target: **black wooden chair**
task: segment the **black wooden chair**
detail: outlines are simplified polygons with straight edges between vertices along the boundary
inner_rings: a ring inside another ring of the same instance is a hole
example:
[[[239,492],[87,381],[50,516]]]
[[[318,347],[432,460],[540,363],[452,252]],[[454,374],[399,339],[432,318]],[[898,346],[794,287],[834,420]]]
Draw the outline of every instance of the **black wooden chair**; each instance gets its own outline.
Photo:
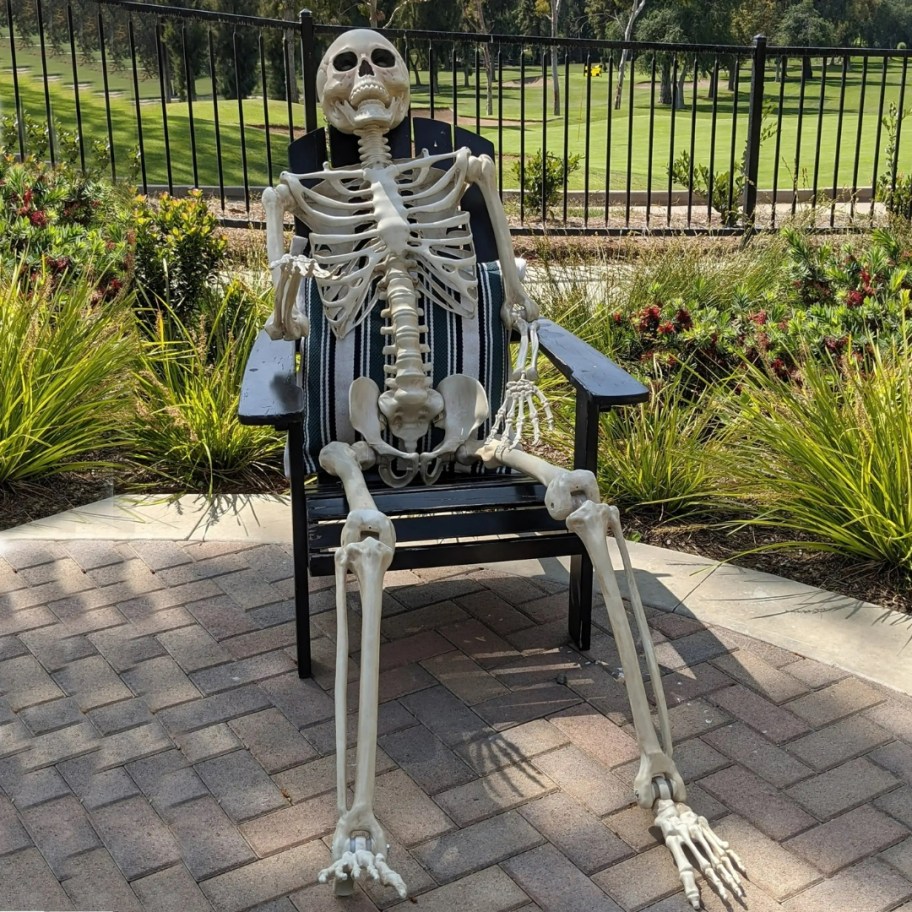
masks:
[[[377,508],[393,520],[397,541],[393,570],[571,555],[571,576],[568,619],[570,637],[582,649],[589,649],[593,587],[592,567],[577,537],[549,516],[543,504],[544,487],[532,479],[517,475],[491,474],[450,475],[431,487],[420,483],[396,490],[368,477]],[[305,488],[304,429],[306,406],[298,343],[272,340],[261,331],[247,363],[238,413],[243,424],[270,425],[287,432],[291,492],[298,668],[301,678],[311,675],[308,575],[323,576],[334,574],[333,553],[349,510],[338,479],[320,473],[315,483]],[[541,320],[540,348],[576,390],[574,467],[596,471],[599,412],[647,400],[648,391],[613,362],[553,322]],[[389,138],[394,158],[410,157],[415,149],[437,154],[466,146],[476,154],[494,154],[493,144],[478,135],[439,121],[412,117],[391,132]],[[289,148],[290,167],[295,174],[320,170],[328,157],[336,168],[358,162],[357,139],[328,128],[314,131],[296,140]],[[476,254],[479,264],[497,260],[493,231],[478,188],[471,187],[464,197],[463,208],[470,213]],[[306,238],[307,228],[297,223],[296,233]]]

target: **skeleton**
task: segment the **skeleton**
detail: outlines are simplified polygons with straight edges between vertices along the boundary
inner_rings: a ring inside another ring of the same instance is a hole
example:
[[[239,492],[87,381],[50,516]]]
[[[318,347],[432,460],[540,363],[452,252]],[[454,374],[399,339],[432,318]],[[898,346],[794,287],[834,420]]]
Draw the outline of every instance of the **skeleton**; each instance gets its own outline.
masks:
[[[329,48],[318,69],[317,89],[328,124],[359,139],[359,166],[282,175],[278,187],[264,191],[268,249],[276,292],[275,310],[266,327],[272,338],[301,339],[310,329],[297,304],[301,281],[308,276],[318,285],[326,319],[340,338],[361,322],[380,301],[388,342],[383,353],[391,358],[383,392],[369,377],[356,378],[349,391],[349,419],[361,438],[357,443],[330,442],[319,454],[321,467],[341,480],[350,508],[335,559],[338,627],[335,688],[338,822],[332,844],[332,863],[318,875],[321,882],[333,881],[337,895],[350,894],[362,873],[407,895],[402,878],[386,863],[387,839],[372,810],[377,732],[380,618],[384,575],[394,556],[395,534],[391,521],[376,509],[362,472],[376,466],[387,485],[402,486],[420,476],[431,485],[447,464],[480,461],[488,468],[507,466],[529,474],[546,485],[546,509],[580,537],[592,559],[620,656],[642,760],[634,783],[637,803],[654,812],[693,908],[700,908],[697,869],[725,899],[729,890],[741,896],[740,860],[685,803],[686,789],[673,761],[670,725],[657,662],[616,509],[602,502],[592,473],[560,469],[522,450],[518,441],[527,422],[538,436],[540,414],[551,417],[535,382],[537,307],[524,292],[513,256],[508,226],[497,193],[492,159],[465,150],[393,161],[385,134],[404,120],[409,104],[409,72],[394,46],[376,32],[355,29],[340,36]],[[518,358],[501,407],[486,440],[477,440],[477,430],[490,417],[486,393],[477,380],[457,373],[432,388],[429,344],[421,302],[431,302],[470,318],[477,304],[474,252],[467,214],[459,209],[460,198],[472,183],[479,186],[494,229],[504,286],[503,323],[521,336]],[[349,807],[346,790],[346,702],[348,635],[345,587],[349,570],[359,582],[362,606],[361,660],[354,797]],[[658,727],[654,725],[633,632],[618,588],[607,545],[609,529],[616,540],[628,582],[633,615],[653,690]],[[309,254],[285,254],[282,219],[289,210],[311,228]],[[430,427],[443,429],[442,442],[423,451]]]

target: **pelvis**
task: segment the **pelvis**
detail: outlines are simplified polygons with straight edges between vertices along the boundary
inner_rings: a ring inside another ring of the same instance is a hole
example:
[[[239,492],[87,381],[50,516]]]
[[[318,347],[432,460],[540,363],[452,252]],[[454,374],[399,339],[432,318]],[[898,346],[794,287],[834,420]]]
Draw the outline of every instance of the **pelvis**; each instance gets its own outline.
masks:
[[[402,487],[410,483],[420,471],[425,484],[431,484],[438,479],[444,467],[455,459],[457,451],[487,419],[489,411],[485,390],[476,379],[460,374],[445,377],[435,390],[426,383],[402,384],[381,393],[376,383],[367,377],[356,378],[350,387],[349,402],[351,424],[377,455],[379,472],[385,483],[393,487]],[[431,451],[419,453],[419,446],[432,426],[443,429],[443,440]],[[384,430],[388,430],[398,444],[398,448],[384,440]]]

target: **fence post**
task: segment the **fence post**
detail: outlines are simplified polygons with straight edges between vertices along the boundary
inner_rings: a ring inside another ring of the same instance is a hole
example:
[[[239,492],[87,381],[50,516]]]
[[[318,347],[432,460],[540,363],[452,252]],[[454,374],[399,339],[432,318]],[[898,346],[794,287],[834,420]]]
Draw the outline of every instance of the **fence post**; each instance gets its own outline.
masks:
[[[310,10],[304,9],[300,11],[301,46],[305,131],[310,132],[317,129],[316,72],[316,62],[314,57],[315,47],[315,36],[313,18]]]
[[[756,35],[753,40],[753,53],[748,120],[748,133],[744,159],[745,186],[743,193],[743,208],[746,232],[750,233],[754,226],[757,196],[757,188],[765,82],[765,73],[767,44],[765,35]]]

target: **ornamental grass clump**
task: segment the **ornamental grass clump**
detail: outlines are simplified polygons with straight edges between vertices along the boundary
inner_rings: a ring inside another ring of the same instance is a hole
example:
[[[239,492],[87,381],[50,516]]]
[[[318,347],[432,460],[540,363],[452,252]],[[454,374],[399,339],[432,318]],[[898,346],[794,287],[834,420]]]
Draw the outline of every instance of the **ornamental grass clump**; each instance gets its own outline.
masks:
[[[819,360],[804,357],[800,374],[787,383],[759,365],[747,366],[739,398],[730,400],[727,418],[734,428],[729,437],[727,466],[735,482],[732,492],[752,515],[742,523],[796,534],[801,547],[832,552],[912,573],[912,347],[905,333],[882,348],[872,347],[863,359]],[[794,547],[795,541],[778,543],[769,547]]]
[[[96,303],[97,289],[89,277],[71,277],[64,285],[41,273],[23,282],[23,272],[33,268],[24,260],[11,273],[0,272],[0,483],[17,482],[105,465],[100,453],[121,446],[133,406],[132,371],[136,349],[132,310],[127,296],[117,295],[100,304]]]
[[[258,485],[270,475],[279,479],[283,438],[270,428],[242,426],[237,417],[243,368],[268,308],[268,294],[254,292],[237,280],[211,294],[207,305],[201,307],[193,322],[185,321],[163,302],[143,323],[147,326],[137,373],[140,403],[137,418],[130,430],[131,457],[151,476],[150,486],[201,491],[209,495]]]

